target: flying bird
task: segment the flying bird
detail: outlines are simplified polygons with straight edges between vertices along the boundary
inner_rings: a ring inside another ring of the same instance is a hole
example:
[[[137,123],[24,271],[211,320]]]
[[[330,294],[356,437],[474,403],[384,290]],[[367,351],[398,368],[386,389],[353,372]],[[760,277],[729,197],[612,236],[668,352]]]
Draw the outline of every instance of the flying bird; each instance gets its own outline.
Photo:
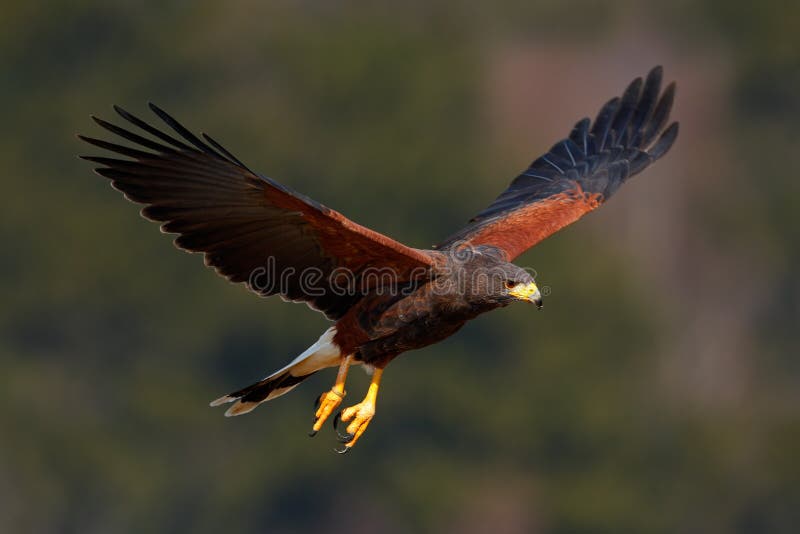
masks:
[[[674,82],[662,90],[662,69],[656,66],[644,79],[633,79],[622,95],[606,102],[592,122],[588,117],[577,122],[569,135],[536,160],[510,183],[509,187],[462,228],[431,249],[412,248],[368,228],[266,176],[259,175],[206,134],[196,136],[156,105],[148,106],[170,130],[159,129],[119,107],[113,109],[128,123],[125,128],[92,116],[102,128],[129,142],[125,145],[79,135],[85,142],[125,157],[80,156],[101,166],[95,170],[131,201],[144,204],[143,217],[161,223],[162,232],[178,234],[175,243],[179,249],[204,254],[205,263],[232,282],[243,283],[259,296],[280,295],[284,300],[304,302],[334,323],[313,345],[282,368],[255,383],[212,401],[211,406],[232,403],[224,415],[238,416],[288,392],[316,372],[329,367],[339,367],[334,385],[318,397],[311,435],[315,435],[342,403],[349,368],[361,364],[372,376],[364,400],[337,413],[333,420],[344,453],[353,448],[375,415],[376,401],[384,369],[399,354],[444,340],[479,314],[520,301],[542,306],[542,295],[530,273],[512,262],[519,254],[603,204],[624,182],[664,155],[676,140],[678,123],[668,123],[675,92]]]

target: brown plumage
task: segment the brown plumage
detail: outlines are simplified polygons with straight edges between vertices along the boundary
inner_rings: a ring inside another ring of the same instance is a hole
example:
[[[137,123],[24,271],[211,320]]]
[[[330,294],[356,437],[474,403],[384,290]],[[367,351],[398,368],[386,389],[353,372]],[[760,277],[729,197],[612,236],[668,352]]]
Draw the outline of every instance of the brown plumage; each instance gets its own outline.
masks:
[[[601,205],[629,178],[668,152],[678,133],[677,122],[667,126],[674,96],[674,83],[661,93],[661,70],[658,66],[643,80],[636,78],[620,98],[609,100],[594,121],[580,120],[570,134],[533,163],[487,208],[433,250],[417,250],[355,223],[337,212],[262,175],[256,174],[209,136],[197,137],[152,103],[149,107],[175,134],[166,133],[116,106],[115,110],[125,120],[151,138],[94,117],[98,125],[138,147],[134,148],[80,135],[84,141],[129,159],[81,156],[103,166],[96,169],[130,200],[144,205],[142,216],[162,223],[162,231],[179,234],[174,243],[183,250],[204,253],[206,264],[233,282],[243,282],[255,293],[305,302],[336,322],[317,342],[288,365],[257,383],[215,400],[212,405],[234,402],[226,415],[238,415],[288,391],[321,368],[340,367],[335,386],[320,397],[313,434],[341,403],[348,367],[360,363],[376,371],[365,401],[344,410],[333,422],[348,421],[344,452],[357,441],[373,416],[375,400],[383,368],[398,354],[443,340],[479,314],[519,300],[541,304],[541,295],[529,273],[509,262],[530,247]]]

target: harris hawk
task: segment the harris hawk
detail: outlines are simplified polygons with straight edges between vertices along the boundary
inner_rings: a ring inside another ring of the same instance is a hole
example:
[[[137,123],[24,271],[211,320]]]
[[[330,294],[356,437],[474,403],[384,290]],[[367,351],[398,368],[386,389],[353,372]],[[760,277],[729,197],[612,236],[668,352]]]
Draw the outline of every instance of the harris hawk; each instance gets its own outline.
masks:
[[[312,437],[342,403],[349,368],[360,364],[373,374],[364,400],[337,413],[333,422],[345,453],[357,442],[374,416],[377,395],[385,366],[398,355],[448,338],[475,316],[520,300],[542,306],[541,294],[529,272],[511,263],[519,254],[603,204],[623,183],[665,154],[678,136],[678,123],[668,124],[675,91],[674,82],[662,90],[662,68],[656,67],[643,79],[633,79],[622,95],[605,103],[594,120],[580,119],[569,134],[517,176],[500,196],[462,228],[429,250],[412,248],[358,224],[310,198],[250,169],[207,134],[195,135],[154,104],[149,107],[171,131],[159,129],[115,105],[116,113],[129,124],[124,128],[92,116],[101,127],[130,143],[124,145],[79,135],[85,142],[125,157],[80,156],[101,166],[95,170],[131,201],[144,204],[143,217],[161,223],[162,232],[179,234],[175,241],[178,248],[204,254],[205,263],[232,282],[243,283],[259,296],[280,295],[284,300],[304,302],[334,322],[313,345],[282,368],[255,383],[212,401],[211,406],[232,403],[224,415],[239,416],[289,391],[316,372],[329,367],[339,367],[333,387],[318,398]]]

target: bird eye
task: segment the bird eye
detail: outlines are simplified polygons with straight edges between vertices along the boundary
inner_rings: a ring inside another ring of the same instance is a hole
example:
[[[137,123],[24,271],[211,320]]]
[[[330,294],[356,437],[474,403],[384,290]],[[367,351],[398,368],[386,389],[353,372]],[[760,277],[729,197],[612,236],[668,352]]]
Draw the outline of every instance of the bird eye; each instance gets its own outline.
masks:
[[[506,289],[511,289],[516,285],[515,282],[514,282],[510,280],[506,280],[504,286],[505,284]]]

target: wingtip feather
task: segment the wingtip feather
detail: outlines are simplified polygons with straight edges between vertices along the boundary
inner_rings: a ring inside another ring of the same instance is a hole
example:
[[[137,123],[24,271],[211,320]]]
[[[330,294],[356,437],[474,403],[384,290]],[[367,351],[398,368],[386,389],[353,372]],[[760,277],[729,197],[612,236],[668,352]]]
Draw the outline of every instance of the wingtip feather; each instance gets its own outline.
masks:
[[[659,158],[668,152],[676,140],[679,130],[679,122],[673,122],[664,132],[652,148],[648,152],[654,160]]]
[[[661,65],[657,65],[652,68],[648,74],[647,78],[663,77],[663,66]]]

